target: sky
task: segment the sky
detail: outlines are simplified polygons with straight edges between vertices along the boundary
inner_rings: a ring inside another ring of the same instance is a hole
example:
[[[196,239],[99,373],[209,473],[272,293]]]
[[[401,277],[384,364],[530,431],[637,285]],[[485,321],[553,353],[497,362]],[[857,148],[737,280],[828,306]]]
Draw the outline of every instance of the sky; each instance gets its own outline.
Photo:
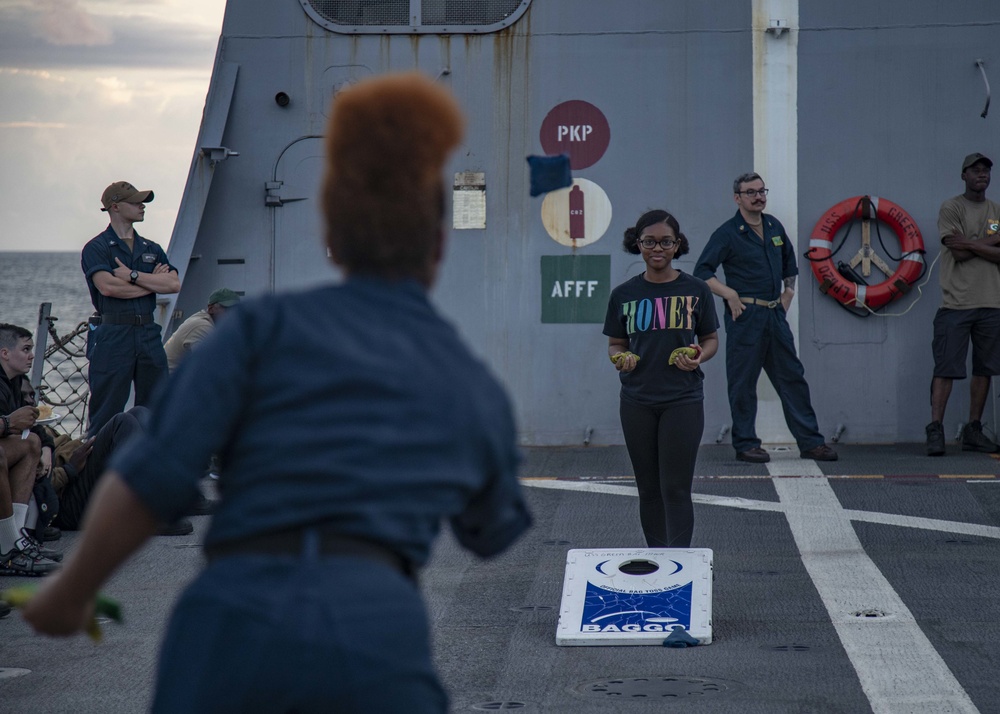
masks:
[[[99,199],[106,185],[123,179],[155,193],[139,233],[167,247],[192,159],[224,13],[225,0],[0,0],[0,233],[0,251],[77,251],[108,224]]]

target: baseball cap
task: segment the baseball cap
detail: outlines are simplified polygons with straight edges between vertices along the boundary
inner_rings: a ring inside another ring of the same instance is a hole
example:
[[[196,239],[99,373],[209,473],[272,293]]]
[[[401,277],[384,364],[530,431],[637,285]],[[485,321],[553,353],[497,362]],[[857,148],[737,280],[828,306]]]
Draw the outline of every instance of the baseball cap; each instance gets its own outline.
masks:
[[[217,304],[223,307],[232,307],[240,302],[240,295],[234,291],[227,288],[221,288],[214,291],[209,297],[208,304]]]
[[[130,203],[146,203],[151,202],[154,198],[154,194],[152,190],[140,191],[127,181],[119,181],[111,184],[104,190],[101,201],[103,205],[102,211],[108,211],[111,205],[115,203],[125,202]]]
[[[994,162],[983,154],[978,152],[967,155],[964,160],[962,166],[962,171],[964,171],[977,162],[984,162],[991,168]]]

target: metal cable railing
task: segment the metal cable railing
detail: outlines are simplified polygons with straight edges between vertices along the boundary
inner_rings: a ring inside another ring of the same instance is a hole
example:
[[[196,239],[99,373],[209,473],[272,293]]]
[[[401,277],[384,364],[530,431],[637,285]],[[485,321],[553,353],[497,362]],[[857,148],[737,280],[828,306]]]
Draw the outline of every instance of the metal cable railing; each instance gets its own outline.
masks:
[[[56,327],[57,317],[51,316],[51,303],[41,303],[38,323],[35,333],[35,350],[36,358],[31,375],[31,382],[36,388],[39,402],[53,406],[53,412],[65,415],[55,427],[58,432],[67,434],[74,438],[80,438],[84,435],[89,398],[88,361],[86,357],[86,347],[89,324],[85,321],[80,323],[68,334],[60,335]]]

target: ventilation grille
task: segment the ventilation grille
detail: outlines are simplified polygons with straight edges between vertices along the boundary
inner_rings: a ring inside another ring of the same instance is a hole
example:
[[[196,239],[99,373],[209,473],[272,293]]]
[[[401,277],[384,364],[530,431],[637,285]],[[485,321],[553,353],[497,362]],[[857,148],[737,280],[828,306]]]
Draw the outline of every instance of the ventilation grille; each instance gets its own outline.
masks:
[[[422,0],[422,25],[471,25],[475,26],[490,25],[504,21],[518,9],[522,0]]]
[[[368,27],[410,27],[410,0],[303,0],[318,19],[336,25],[355,28]],[[516,13],[521,6],[527,4],[526,0],[422,0],[419,4],[421,11],[420,25],[432,27],[486,27],[502,23]]]
[[[329,22],[341,25],[356,26],[378,25],[382,26],[399,25],[409,25],[409,0],[309,0],[309,4],[318,15]]]

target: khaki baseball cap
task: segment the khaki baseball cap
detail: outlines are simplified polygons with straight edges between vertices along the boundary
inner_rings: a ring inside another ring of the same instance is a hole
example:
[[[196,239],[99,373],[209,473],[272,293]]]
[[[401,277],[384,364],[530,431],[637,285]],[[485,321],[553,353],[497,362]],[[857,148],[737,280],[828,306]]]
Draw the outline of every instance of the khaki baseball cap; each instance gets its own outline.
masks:
[[[154,198],[154,194],[152,190],[140,191],[127,181],[119,181],[109,185],[104,191],[102,195],[101,201],[103,205],[102,211],[108,211],[113,203],[146,203],[151,202]]]
[[[963,172],[971,166],[979,162],[985,162],[991,168],[994,162],[983,154],[978,152],[967,155],[964,160],[962,166],[962,170]]]

